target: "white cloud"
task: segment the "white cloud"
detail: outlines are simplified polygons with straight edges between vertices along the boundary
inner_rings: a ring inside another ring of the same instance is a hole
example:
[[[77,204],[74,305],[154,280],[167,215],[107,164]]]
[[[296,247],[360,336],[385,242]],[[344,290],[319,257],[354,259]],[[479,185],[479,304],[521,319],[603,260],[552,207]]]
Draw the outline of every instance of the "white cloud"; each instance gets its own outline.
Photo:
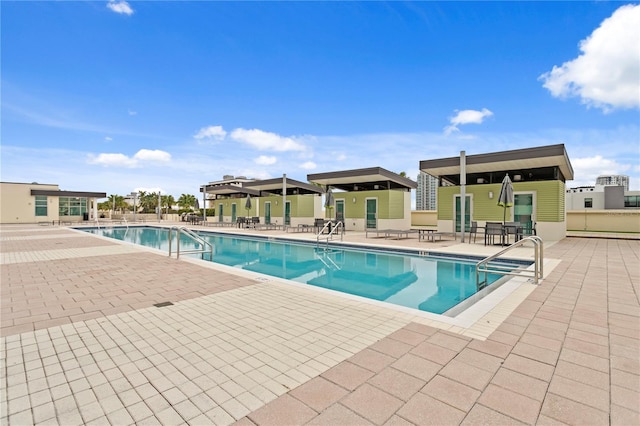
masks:
[[[171,161],[171,155],[165,151],[157,150],[140,149],[132,158],[121,153],[101,153],[96,156],[91,153],[88,157],[88,163],[91,164],[101,165],[107,167],[116,167],[135,168],[140,166],[142,162],[165,163]]]
[[[538,78],[544,82],[543,87],[549,90],[554,97],[565,98],[578,96],[585,105],[600,108],[606,112],[616,109],[640,108],[640,51],[637,44],[640,39],[640,5],[625,5],[618,9],[608,18],[587,38],[580,42],[581,55],[574,59],[552,69]]]
[[[623,164],[611,159],[605,158],[601,155],[596,155],[591,157],[577,158],[570,160],[574,169],[575,180],[571,186],[590,186],[594,185],[598,176],[603,175],[608,175],[625,174],[625,172],[631,169],[631,165]]]
[[[113,139],[111,137],[107,136],[103,139],[105,139],[105,141],[112,141]]]
[[[95,164],[104,166],[109,167],[121,167],[132,168],[137,166],[137,162],[136,160],[125,155],[120,153],[102,153],[96,156],[90,155],[88,161],[91,164]]]
[[[114,0],[110,0],[107,7],[114,12],[120,14],[124,14],[129,16],[133,14],[134,10],[130,6],[128,2],[123,0],[118,1]]]
[[[261,155],[254,160],[255,163],[261,165],[272,165],[276,163],[278,159],[274,156],[269,156]]]
[[[305,151],[305,146],[296,141],[292,138],[288,137],[284,137],[277,134],[256,129],[247,130],[247,129],[238,128],[233,131],[230,136],[235,140],[248,144],[261,151],[270,150],[281,152],[284,151]]]
[[[465,110],[457,111],[457,113],[454,117],[450,118],[450,125],[445,128],[445,134],[448,135],[454,132],[459,132],[460,130],[458,126],[468,124],[481,124],[484,120],[484,119],[493,115],[493,112],[484,107],[481,111],[475,110]]]
[[[128,113],[130,116],[134,116],[137,115],[137,111],[129,110],[128,109]]]
[[[300,165],[301,170],[302,169],[309,170],[313,170],[317,168],[317,164],[311,161],[308,161]]]
[[[168,152],[160,150],[156,150],[140,149],[134,156],[135,160],[155,162],[167,162],[171,160],[171,156]]]
[[[224,127],[217,125],[219,126],[210,126],[201,128],[194,136],[195,139],[201,140],[205,139],[210,140],[220,141],[224,139],[227,133],[223,128]]]

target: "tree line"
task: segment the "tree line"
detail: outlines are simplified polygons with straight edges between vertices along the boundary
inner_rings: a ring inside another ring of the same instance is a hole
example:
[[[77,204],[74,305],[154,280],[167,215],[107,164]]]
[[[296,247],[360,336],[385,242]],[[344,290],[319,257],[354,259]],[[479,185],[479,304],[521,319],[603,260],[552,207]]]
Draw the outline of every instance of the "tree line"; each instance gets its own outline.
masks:
[[[179,207],[178,213],[185,211],[199,210],[197,198],[193,194],[183,194],[177,200],[171,195],[160,195],[160,207],[163,211],[176,213],[175,205]],[[105,202],[98,203],[98,209],[105,211],[112,211],[122,213],[132,211],[134,207],[132,203],[126,201],[127,197],[115,194],[111,194]],[[135,201],[137,213],[153,213],[157,212],[158,204],[158,192],[152,192],[140,191],[137,196]]]

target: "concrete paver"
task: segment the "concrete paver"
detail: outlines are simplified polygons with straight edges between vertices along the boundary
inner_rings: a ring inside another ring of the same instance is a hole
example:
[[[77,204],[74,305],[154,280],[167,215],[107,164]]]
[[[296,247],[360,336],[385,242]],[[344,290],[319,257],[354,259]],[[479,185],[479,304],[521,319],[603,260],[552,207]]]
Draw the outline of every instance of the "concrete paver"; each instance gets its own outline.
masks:
[[[637,294],[640,289],[640,241],[569,238],[547,248],[544,255],[557,260],[539,287],[518,289],[468,325],[448,323],[269,279],[260,279],[187,261],[176,261],[138,248],[55,227],[3,226],[0,230],[2,277],[0,424],[283,424],[502,424],[506,423],[637,424],[640,415],[640,305]],[[382,244],[426,247],[454,251],[460,247],[450,240],[440,244],[402,241],[375,241]],[[466,244],[470,251],[485,252],[483,245]],[[167,300],[174,304],[163,308],[152,305]],[[354,244],[372,242],[355,235]]]

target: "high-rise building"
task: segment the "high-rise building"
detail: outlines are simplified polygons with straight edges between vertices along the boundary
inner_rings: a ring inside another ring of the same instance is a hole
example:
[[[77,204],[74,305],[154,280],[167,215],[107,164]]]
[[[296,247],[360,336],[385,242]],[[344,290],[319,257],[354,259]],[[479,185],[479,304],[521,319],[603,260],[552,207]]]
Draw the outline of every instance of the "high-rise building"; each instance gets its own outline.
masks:
[[[437,197],[438,179],[424,172],[419,172],[417,179],[416,202],[416,210],[437,210]]]
[[[602,175],[597,177],[596,181],[596,185],[607,186],[623,186],[625,191],[629,191],[629,176],[625,175]]]

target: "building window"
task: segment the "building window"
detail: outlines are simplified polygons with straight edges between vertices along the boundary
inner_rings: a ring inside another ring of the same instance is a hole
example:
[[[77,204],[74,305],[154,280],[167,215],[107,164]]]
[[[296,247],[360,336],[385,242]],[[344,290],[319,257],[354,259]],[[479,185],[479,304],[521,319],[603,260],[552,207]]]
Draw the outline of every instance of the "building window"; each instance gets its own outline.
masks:
[[[35,215],[38,216],[48,216],[47,205],[47,196],[35,196]]]
[[[640,196],[625,196],[624,199],[624,207],[628,207],[633,208],[640,207]]]
[[[81,216],[87,212],[87,198],[70,197],[59,197],[59,217],[72,216]]]
[[[584,201],[584,207],[587,208],[592,208],[593,206],[593,202],[592,198],[585,198]]]

